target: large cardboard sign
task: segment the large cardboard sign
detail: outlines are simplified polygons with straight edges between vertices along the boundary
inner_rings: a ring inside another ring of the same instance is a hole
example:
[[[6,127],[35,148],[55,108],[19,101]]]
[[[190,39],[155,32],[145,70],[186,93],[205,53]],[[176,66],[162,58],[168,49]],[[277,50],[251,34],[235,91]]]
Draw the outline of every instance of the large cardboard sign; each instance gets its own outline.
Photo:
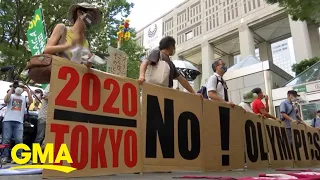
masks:
[[[264,121],[262,117],[251,113],[246,113],[245,116],[246,116],[246,120],[244,124],[245,140],[246,150],[246,159],[247,167],[248,169],[269,168],[268,151],[266,134],[265,130]]]
[[[294,166],[297,167],[310,167],[311,165],[311,160],[310,149],[308,141],[308,139],[306,131],[306,125],[302,124],[298,124],[295,122],[291,124],[292,139],[293,145],[293,149],[295,157]]]
[[[311,156],[311,164],[312,166],[316,166],[320,165],[320,136],[319,129],[308,126],[306,126],[306,130],[308,141],[309,148],[309,152]]]
[[[146,83],[143,84],[142,107],[142,137],[144,157],[143,164],[143,171],[161,171],[184,170],[201,170],[202,140],[206,137],[203,137],[200,130],[202,121],[202,106],[200,96],[188,93],[183,93],[179,91]]]
[[[245,122],[246,118],[244,110],[238,106],[234,108],[230,108],[230,106],[224,103],[220,103],[208,100],[203,100],[203,124],[202,128],[203,136],[202,140],[203,148],[202,147],[204,165],[203,168],[206,171],[226,170],[244,168],[244,160],[245,156],[244,151],[244,136],[243,123]]]
[[[267,138],[269,155],[269,160],[272,168],[288,167],[292,167],[293,165],[293,155],[291,149],[291,148],[287,135],[284,122],[281,122],[276,120],[268,119],[264,119],[265,129]]]
[[[136,81],[105,73],[59,58],[53,60],[51,77],[48,115],[46,136],[45,143],[54,143],[55,149],[54,154],[57,155],[59,147],[62,143],[66,144],[70,152],[73,161],[72,165],[65,162],[58,163],[78,169],[69,173],[59,173],[58,171],[44,170],[43,177],[70,177],[95,176],[122,173],[127,173],[140,172],[141,168],[140,153],[140,117],[139,86]]]

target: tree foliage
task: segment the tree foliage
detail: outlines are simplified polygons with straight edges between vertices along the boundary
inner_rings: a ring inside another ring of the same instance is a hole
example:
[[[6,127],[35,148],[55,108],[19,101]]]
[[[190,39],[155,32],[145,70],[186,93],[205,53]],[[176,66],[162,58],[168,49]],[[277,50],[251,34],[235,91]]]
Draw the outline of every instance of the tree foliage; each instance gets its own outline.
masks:
[[[279,3],[280,7],[284,7],[292,17],[293,20],[300,20],[304,21],[304,20],[315,23],[320,23],[320,1],[318,0],[265,0],[268,2],[266,3],[272,4]]]
[[[133,4],[125,0],[61,0],[57,1],[49,0],[31,0],[27,1],[17,0],[2,0],[0,4],[0,67],[2,66],[11,65],[16,67],[16,72],[20,74],[23,71],[27,61],[30,58],[31,54],[26,48],[27,40],[26,34],[30,19],[31,20],[35,10],[42,4],[43,9],[47,35],[49,36],[56,24],[61,23],[70,24],[67,20],[67,14],[69,7],[73,4],[81,2],[93,3],[101,9],[103,13],[103,18],[102,22],[99,26],[89,30],[87,38],[89,39],[90,45],[94,53],[105,56],[105,58],[108,54],[107,50],[109,45],[110,46],[116,47],[117,43],[116,42],[117,37],[116,33],[118,27],[122,22],[124,18],[128,17]],[[128,76],[136,79],[137,68],[139,65],[139,56],[143,54],[143,49],[135,43],[136,42],[132,39],[126,42],[121,49],[129,55],[128,70]],[[99,66],[95,68],[106,71],[106,66]],[[135,29],[130,29],[130,30],[134,37]]]
[[[292,65],[292,71],[296,73],[296,75],[298,75],[316,63],[320,61],[320,58],[318,57],[314,57],[314,58],[302,60],[300,63],[297,63]]]

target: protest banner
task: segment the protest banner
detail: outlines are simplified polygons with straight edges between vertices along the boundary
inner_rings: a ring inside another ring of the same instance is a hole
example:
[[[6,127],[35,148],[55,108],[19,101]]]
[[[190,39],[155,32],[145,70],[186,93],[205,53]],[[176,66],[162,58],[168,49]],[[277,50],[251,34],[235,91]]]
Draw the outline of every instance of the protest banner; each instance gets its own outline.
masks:
[[[107,72],[112,74],[121,76],[126,77],[127,75],[127,61],[128,57],[125,52],[122,51],[113,47],[109,46],[108,49],[109,56],[108,61],[107,68]]]
[[[203,146],[202,151],[204,164],[203,169],[205,171],[211,171],[226,170],[244,168],[244,160],[245,156],[244,151],[244,133],[243,126],[246,119],[245,112],[243,109],[238,106],[234,108],[230,108],[230,106],[224,103],[220,103],[215,101],[203,100],[203,112],[202,129],[203,135],[201,141]]]
[[[146,83],[143,84],[142,101],[142,138],[144,155],[143,166],[143,171],[146,172],[155,171],[190,170],[201,170],[201,158],[202,144],[203,137],[200,130],[202,121],[202,108],[200,96],[188,93],[184,93],[179,91]]]
[[[50,86],[50,90],[48,116],[45,143],[54,143],[54,154],[56,158],[61,144],[66,143],[73,162],[69,164],[65,162],[54,162],[57,164],[74,167],[76,170],[69,173],[62,173],[58,171],[46,170],[43,171],[43,177],[71,177],[94,176],[123,173],[132,173],[141,171],[140,140],[140,117],[139,86],[137,81],[101,72],[73,62],[58,57],[53,60]]]
[[[293,155],[292,153],[290,144],[288,139],[287,136],[284,122],[281,122],[277,120],[269,119],[264,119],[265,130],[266,132],[267,141],[269,156],[269,161],[271,165],[272,168],[276,168],[293,167]]]
[[[245,138],[246,150],[246,159],[247,167],[248,169],[269,168],[268,151],[266,135],[265,129],[264,122],[262,117],[252,113],[246,113],[245,116],[246,116],[246,120],[244,124]]]
[[[29,25],[26,36],[27,36],[28,44],[30,50],[32,55],[38,55],[42,53],[43,53],[47,40],[46,32],[45,31],[45,27],[43,23],[43,17],[42,10],[43,9],[39,8],[37,9],[36,9],[33,17],[29,24]]]
[[[311,164],[312,166],[316,166],[320,165],[320,133],[318,128],[314,128],[309,126],[306,126],[306,130],[308,143],[309,147],[309,153],[311,156]]]
[[[295,155],[294,162],[294,167],[310,167],[311,165],[311,160],[310,151],[307,134],[306,131],[306,126],[303,124],[297,124],[296,122],[292,122],[291,125],[292,139],[294,155]]]

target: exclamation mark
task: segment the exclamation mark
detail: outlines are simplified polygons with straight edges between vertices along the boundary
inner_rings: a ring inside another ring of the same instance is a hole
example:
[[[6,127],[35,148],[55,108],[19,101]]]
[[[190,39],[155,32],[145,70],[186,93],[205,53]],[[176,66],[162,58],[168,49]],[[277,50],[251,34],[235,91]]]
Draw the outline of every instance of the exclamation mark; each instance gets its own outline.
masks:
[[[221,147],[221,150],[224,151],[229,151],[230,130],[230,109],[228,108],[223,107],[219,107],[220,126]],[[222,152],[222,166],[229,166],[230,164],[230,157],[231,156],[227,155],[227,152]]]

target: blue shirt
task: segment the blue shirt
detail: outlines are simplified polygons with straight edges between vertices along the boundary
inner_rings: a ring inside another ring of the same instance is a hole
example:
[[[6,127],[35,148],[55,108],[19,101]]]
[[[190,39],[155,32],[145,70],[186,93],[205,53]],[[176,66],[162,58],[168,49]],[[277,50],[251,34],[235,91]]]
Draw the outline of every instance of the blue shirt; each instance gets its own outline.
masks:
[[[298,119],[297,118],[295,109],[293,105],[289,100],[287,100],[283,101],[280,105],[280,113],[284,113],[286,114],[294,120]],[[287,128],[291,128],[291,125],[289,120],[285,119],[282,115],[283,114],[280,114],[280,118],[285,121],[285,127]]]

